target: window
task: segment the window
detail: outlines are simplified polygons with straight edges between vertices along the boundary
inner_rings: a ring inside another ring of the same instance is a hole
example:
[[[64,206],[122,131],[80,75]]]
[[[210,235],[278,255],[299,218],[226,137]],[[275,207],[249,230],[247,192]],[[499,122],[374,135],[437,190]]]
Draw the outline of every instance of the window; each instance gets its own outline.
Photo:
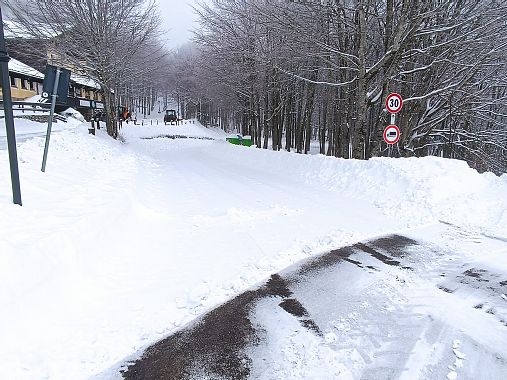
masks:
[[[11,76],[10,75],[10,80],[11,86],[16,88],[17,87],[16,82],[16,78],[15,78]]]
[[[21,88],[26,90],[28,87],[28,81],[24,79],[21,79]]]
[[[31,81],[29,81],[29,88],[31,91],[35,91],[35,83]]]

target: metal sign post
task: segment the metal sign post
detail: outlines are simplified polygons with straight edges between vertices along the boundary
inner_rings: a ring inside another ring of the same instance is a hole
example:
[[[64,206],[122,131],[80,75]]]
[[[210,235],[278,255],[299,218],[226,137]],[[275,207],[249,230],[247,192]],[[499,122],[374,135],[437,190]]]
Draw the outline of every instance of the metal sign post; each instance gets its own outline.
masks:
[[[0,63],[1,79],[3,94],[4,111],[5,119],[7,141],[10,165],[13,199],[13,203],[22,206],[19,176],[18,162],[17,155],[14,122],[12,107],[12,101],[9,74],[8,63],[10,59],[6,51],[1,8],[0,9]]]
[[[392,157],[392,148],[394,144],[398,143],[401,134],[400,130],[396,125],[396,114],[402,109],[403,105],[403,98],[398,93],[392,93],[387,96],[385,105],[387,110],[391,115],[391,124],[386,128],[385,128],[383,136],[384,140],[388,145],[388,157]]]
[[[45,172],[48,151],[50,138],[53,119],[56,102],[58,95],[58,88],[61,70],[60,68],[57,68],[55,78],[52,96],[52,100],[50,114],[48,124],[47,132],[46,136],[44,153],[43,158],[41,170],[43,172]]]

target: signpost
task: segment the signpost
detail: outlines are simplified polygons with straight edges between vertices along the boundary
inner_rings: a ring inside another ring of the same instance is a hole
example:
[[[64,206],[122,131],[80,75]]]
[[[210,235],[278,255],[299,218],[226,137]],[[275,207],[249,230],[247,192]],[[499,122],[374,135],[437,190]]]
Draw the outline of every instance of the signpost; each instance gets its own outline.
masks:
[[[385,142],[390,145],[394,145],[395,144],[399,141],[401,133],[399,129],[396,125],[390,125],[384,130],[383,137]]]
[[[403,100],[401,96],[399,94],[395,93],[390,93],[392,94],[389,94],[386,100],[386,108],[391,114],[395,114],[397,113],[402,109],[403,105]]]
[[[58,99],[60,103],[65,103],[67,99],[71,71],[65,69],[56,67],[51,65],[47,65],[45,73],[45,77],[43,83],[43,95],[50,96],[52,97],[52,99],[45,144],[43,159],[41,168],[41,172],[45,172],[50,138],[54,113],[57,100]]]
[[[8,64],[10,59],[6,51],[1,8],[0,9],[0,62],[1,80],[3,96],[4,109],[6,132],[10,166],[12,190],[13,196],[13,203],[21,206],[22,204],[20,187],[19,172],[16,145],[14,122],[10,84]]]
[[[396,119],[396,114],[402,109],[403,105],[403,100],[401,96],[397,93],[392,93],[387,96],[386,101],[386,107],[387,111],[391,114],[391,124],[384,131],[383,136],[384,140],[388,145],[388,156],[391,157],[391,147],[399,141],[401,133],[399,127],[395,125]]]

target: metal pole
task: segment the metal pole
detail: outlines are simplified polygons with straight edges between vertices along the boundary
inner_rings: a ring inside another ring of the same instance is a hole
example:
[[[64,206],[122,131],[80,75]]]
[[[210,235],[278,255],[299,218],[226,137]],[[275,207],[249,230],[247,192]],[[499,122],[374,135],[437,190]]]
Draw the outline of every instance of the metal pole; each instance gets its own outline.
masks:
[[[22,204],[20,187],[18,163],[17,154],[14,124],[12,106],[12,101],[9,74],[8,63],[10,59],[6,51],[3,26],[2,14],[0,9],[0,65],[3,94],[4,111],[5,119],[7,141],[10,165],[11,179],[13,198],[13,203],[21,206]]]
[[[51,132],[55,107],[56,105],[57,94],[61,69],[57,68],[56,72],[54,85],[53,90],[51,107],[46,137],[44,153],[43,158],[41,170],[43,172],[45,172],[47,160],[48,151]]]
[[[391,125],[396,125],[396,115],[395,113],[391,113]],[[389,144],[388,144],[388,157],[390,158],[392,157],[393,145]]]

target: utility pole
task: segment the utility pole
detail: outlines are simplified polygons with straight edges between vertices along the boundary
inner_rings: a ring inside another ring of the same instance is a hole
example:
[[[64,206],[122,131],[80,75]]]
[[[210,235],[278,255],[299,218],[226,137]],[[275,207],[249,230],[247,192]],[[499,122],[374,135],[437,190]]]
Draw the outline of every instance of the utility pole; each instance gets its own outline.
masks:
[[[16,144],[12,103],[9,74],[8,63],[10,59],[6,51],[3,25],[2,12],[0,7],[0,63],[1,79],[3,94],[3,99],[5,120],[8,149],[10,165],[11,179],[13,198],[13,203],[20,205],[22,205],[20,188],[19,173]]]

